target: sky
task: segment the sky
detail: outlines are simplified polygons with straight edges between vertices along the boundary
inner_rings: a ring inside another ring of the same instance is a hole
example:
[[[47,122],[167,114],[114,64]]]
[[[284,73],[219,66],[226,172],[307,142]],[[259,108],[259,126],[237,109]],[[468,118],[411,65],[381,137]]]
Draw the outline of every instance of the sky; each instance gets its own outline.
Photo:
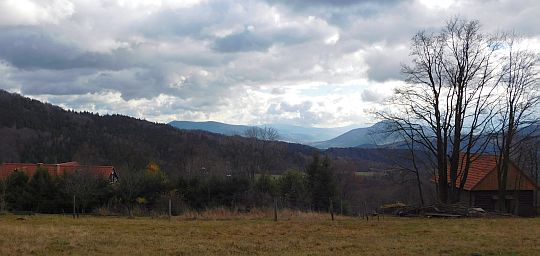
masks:
[[[437,30],[449,19],[456,16],[479,20],[486,32],[514,30],[525,37],[534,48],[540,46],[540,1],[534,0],[467,0],[244,0],[182,0],[0,0],[0,88],[71,109],[106,114],[118,113],[157,122],[180,120],[206,121],[211,120],[237,124],[257,124],[280,123],[318,127],[332,127],[369,124],[375,121],[371,112],[392,94],[392,89],[403,84],[399,65],[408,62],[410,39],[419,30]]]

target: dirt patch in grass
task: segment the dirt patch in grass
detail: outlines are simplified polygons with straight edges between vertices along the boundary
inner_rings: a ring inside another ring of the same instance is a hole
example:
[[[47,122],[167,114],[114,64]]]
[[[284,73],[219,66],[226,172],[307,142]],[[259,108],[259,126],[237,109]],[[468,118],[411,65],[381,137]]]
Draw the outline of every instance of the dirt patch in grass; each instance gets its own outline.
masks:
[[[235,217],[230,219],[186,216],[176,217],[171,220],[161,218],[85,217],[74,219],[68,216],[52,215],[39,215],[26,217],[24,221],[16,220],[16,216],[5,215],[0,217],[0,255],[267,255],[474,255],[540,255],[540,218],[460,219],[387,218],[367,222],[361,219],[341,217],[332,222],[327,215],[290,213],[280,213],[282,220],[274,222],[264,214]]]

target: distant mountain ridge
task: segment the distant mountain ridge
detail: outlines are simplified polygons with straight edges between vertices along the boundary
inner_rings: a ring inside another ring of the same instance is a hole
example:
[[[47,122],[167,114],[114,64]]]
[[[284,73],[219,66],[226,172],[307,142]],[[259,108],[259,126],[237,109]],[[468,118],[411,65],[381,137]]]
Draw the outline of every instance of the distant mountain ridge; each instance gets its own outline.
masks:
[[[381,121],[369,127],[353,129],[332,139],[325,141],[310,143],[308,145],[321,149],[338,148],[358,148],[371,149],[375,148],[398,149],[406,149],[408,148],[405,141],[397,134],[390,134],[384,131],[388,130],[384,121]],[[485,140],[493,139],[486,134],[482,134],[482,136],[479,140],[472,148],[472,152],[483,152],[492,154],[498,151],[497,146],[494,142],[487,142],[487,147]],[[533,125],[522,128],[518,131],[516,136],[521,137],[540,138],[540,125]],[[462,141],[461,149],[465,148],[467,141]],[[433,141],[436,138],[432,137]],[[449,151],[451,146],[451,145],[449,145]]]
[[[275,128],[281,136],[280,140],[308,145],[319,149],[340,148],[361,148],[368,149],[384,147],[390,149],[406,149],[407,147],[403,140],[399,135],[386,133],[387,129],[387,124],[383,121],[376,123],[369,127],[351,128],[351,126],[334,128],[322,128],[306,127],[283,124],[273,124],[253,126],[245,125],[236,125],[223,123],[212,121],[203,122],[183,121],[173,121],[168,124],[180,129],[193,130],[199,130],[226,135],[243,135],[245,131],[251,127],[263,127],[265,126]],[[538,125],[534,125],[520,131],[519,134],[529,134],[533,136],[540,136],[540,129]],[[495,152],[494,145],[485,149],[486,152]],[[476,146],[472,151],[485,151]]]
[[[199,130],[206,131],[219,134],[228,135],[241,135],[251,126],[243,125],[239,125],[229,124],[212,121],[199,122],[187,121],[174,121],[167,123],[170,125],[177,128],[188,130]]]
[[[386,127],[386,122],[379,122],[369,127],[353,129],[336,137],[329,140],[312,143],[308,144],[314,147],[321,149],[334,148],[347,148],[351,147],[368,148],[374,148],[379,146],[377,145],[385,145],[394,144],[400,141],[399,137],[395,135],[390,135],[385,133]]]
[[[247,125],[237,125],[211,121],[200,122],[192,121],[173,121],[168,124],[179,129],[192,130],[201,130],[226,135],[243,135],[248,128],[255,127],[271,127],[277,130],[280,136],[280,140],[291,142],[307,144],[319,141],[328,140],[359,126],[351,126],[332,128],[325,128],[307,127],[284,124],[276,124],[254,125],[253,126]]]

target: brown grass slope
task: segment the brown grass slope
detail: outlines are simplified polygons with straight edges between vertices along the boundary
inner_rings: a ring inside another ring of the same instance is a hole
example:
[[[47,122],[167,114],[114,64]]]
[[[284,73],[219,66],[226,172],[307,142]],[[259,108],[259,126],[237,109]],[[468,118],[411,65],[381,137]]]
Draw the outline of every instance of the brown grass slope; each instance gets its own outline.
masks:
[[[79,219],[73,219],[68,216],[50,215],[36,215],[20,220],[11,215],[0,216],[0,255],[469,255],[476,253],[483,255],[540,255],[540,218],[524,219],[511,218],[499,219],[452,219],[388,218],[366,222],[365,220],[349,218],[340,218],[336,221],[329,220],[329,216],[312,214],[308,215],[289,213],[280,213],[283,220],[274,223],[268,214],[260,214],[253,217],[245,216],[233,216],[227,220],[202,215],[196,219],[191,216],[176,217],[171,221],[164,219],[141,218],[131,219],[108,217],[83,217]]]

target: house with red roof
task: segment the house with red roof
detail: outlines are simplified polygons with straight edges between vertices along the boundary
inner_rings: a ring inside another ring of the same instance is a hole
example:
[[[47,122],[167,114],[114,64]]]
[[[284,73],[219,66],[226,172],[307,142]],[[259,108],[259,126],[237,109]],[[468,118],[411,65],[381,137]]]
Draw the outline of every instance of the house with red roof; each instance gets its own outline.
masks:
[[[497,172],[498,156],[494,155],[474,155],[472,158],[473,161],[470,166],[461,197],[461,202],[466,202],[472,207],[480,207],[488,211],[495,211],[498,198],[498,176]],[[516,213],[523,216],[530,216],[535,214],[535,194],[539,187],[530,177],[521,170],[512,162],[510,162],[507,178],[506,196],[505,200],[507,209],[512,213]],[[462,172],[458,170],[458,179],[456,184],[460,184]]]
[[[109,179],[110,182],[118,182],[118,177],[115,170],[113,166],[104,166],[82,165],[77,162],[66,162],[58,164],[28,163],[4,163],[0,164],[0,179],[4,179],[8,177],[12,172],[16,171],[20,171],[25,172],[27,176],[32,177],[39,167],[40,168],[47,170],[51,176],[59,176],[77,171],[88,171],[98,176]]]

